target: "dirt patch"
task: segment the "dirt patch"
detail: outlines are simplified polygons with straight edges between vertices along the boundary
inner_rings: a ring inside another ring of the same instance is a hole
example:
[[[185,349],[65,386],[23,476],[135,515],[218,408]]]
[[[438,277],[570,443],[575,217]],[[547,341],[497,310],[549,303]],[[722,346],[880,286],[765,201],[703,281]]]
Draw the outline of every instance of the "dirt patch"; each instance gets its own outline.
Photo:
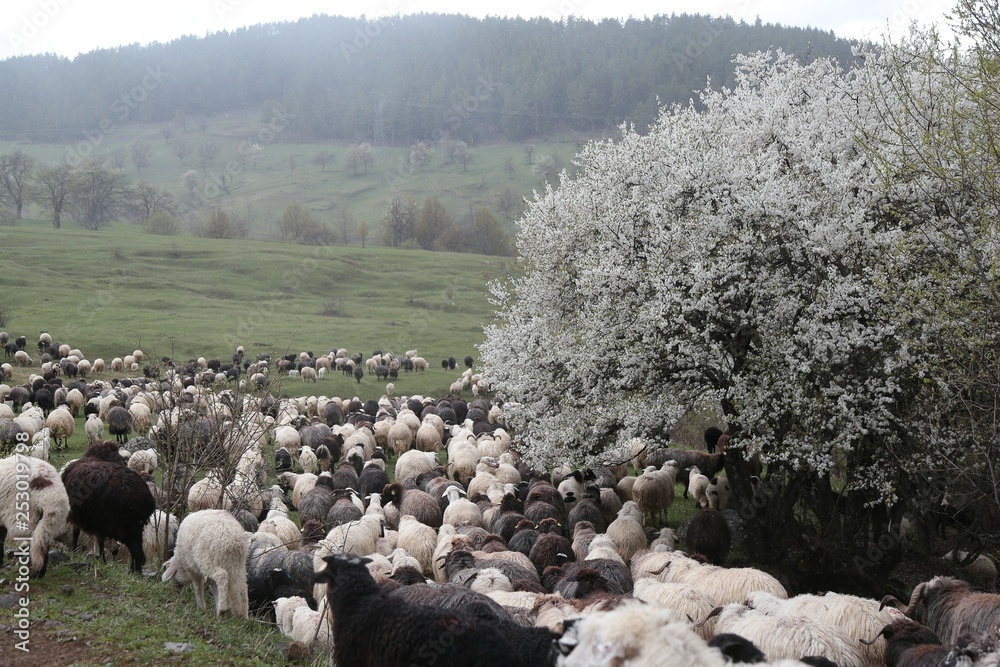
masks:
[[[4,656],[2,663],[8,667],[37,667],[41,665],[98,665],[119,663],[121,655],[117,660],[105,654],[98,641],[64,630],[53,628],[32,628],[27,652],[16,649],[14,645],[20,641],[11,631],[1,635],[4,646],[0,651]]]

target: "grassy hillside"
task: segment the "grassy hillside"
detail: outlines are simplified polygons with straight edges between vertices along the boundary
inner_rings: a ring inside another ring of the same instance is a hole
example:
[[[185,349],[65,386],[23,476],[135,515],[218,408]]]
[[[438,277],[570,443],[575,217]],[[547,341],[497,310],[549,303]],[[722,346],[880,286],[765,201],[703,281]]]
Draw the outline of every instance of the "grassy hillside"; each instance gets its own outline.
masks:
[[[443,147],[437,145],[429,161],[420,171],[407,166],[408,147],[375,147],[375,162],[366,170],[359,166],[357,176],[345,161],[351,146],[344,144],[296,143],[278,125],[265,123],[249,112],[208,119],[204,128],[171,124],[169,142],[161,135],[167,124],[126,125],[101,132],[81,133],[79,140],[68,144],[24,144],[16,146],[35,157],[43,164],[94,157],[111,160],[118,156],[124,173],[134,182],[143,180],[172,192],[175,206],[186,223],[207,219],[211,208],[220,207],[247,220],[255,237],[270,237],[286,206],[296,202],[339,231],[345,211],[353,221],[352,229],[363,220],[373,232],[368,241],[376,240],[386,207],[394,191],[413,198],[419,203],[429,196],[437,197],[456,221],[464,220],[480,207],[488,207],[497,217],[510,223],[523,208],[522,199],[543,188],[546,176],[539,165],[550,155],[558,167],[568,167],[579,146],[575,139],[530,145],[531,165],[524,144],[472,145],[468,164],[448,163]],[[237,160],[237,146],[248,139],[260,145],[258,164],[243,166]],[[135,140],[149,145],[148,164],[140,172],[128,158],[128,145]],[[193,194],[183,186],[183,175],[192,169],[198,173],[200,191]],[[199,157],[199,147],[208,143],[218,146],[218,155],[208,164]],[[515,204],[506,216],[500,207],[499,197],[509,187]],[[43,219],[49,213],[38,205],[29,207],[28,214]],[[185,144],[192,153],[182,160],[174,153],[178,144]],[[313,162],[321,151],[332,156],[324,167]],[[351,242],[361,244],[355,235]]]
[[[401,393],[443,393],[460,372],[465,355],[477,356],[475,345],[482,340],[483,325],[494,316],[485,285],[510,269],[510,259],[475,255],[410,251],[379,247],[340,246],[316,248],[262,240],[234,241],[148,235],[135,226],[118,225],[96,233],[68,226],[56,233],[43,221],[27,221],[15,227],[0,228],[5,257],[0,305],[10,315],[5,330],[13,336],[25,335],[34,358],[39,331],[47,330],[55,340],[81,349],[88,358],[124,356],[139,346],[151,357],[229,359],[238,344],[245,345],[249,355],[311,351],[319,355],[339,346],[370,355],[377,349],[399,352],[415,348],[432,364],[428,373],[402,376],[396,384]],[[385,384],[365,376],[361,384],[334,373],[321,389],[305,388],[299,381],[285,383],[289,392],[382,394]],[[440,362],[451,355],[461,361],[458,371],[442,371]]]

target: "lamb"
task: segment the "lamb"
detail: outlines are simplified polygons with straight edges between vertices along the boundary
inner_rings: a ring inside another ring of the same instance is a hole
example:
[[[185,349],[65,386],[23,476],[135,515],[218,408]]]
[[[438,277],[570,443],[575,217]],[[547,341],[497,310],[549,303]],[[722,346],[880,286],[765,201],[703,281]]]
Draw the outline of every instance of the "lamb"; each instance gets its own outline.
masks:
[[[47,427],[37,432],[31,439],[31,448],[25,453],[29,456],[47,461],[49,458],[51,447],[51,430]]]
[[[939,576],[917,585],[912,592],[909,603],[903,611],[904,615],[930,628],[947,644],[954,644],[963,633],[982,634],[994,628],[1000,620],[1000,594],[975,592],[969,583],[952,577]],[[882,600],[884,604],[895,599],[888,596]]]
[[[858,645],[858,640],[836,625],[813,617],[801,615],[781,616],[771,616],[737,603],[729,603],[712,611],[702,624],[710,618],[717,616],[716,634],[729,633],[737,634],[752,642],[770,659],[796,659],[806,656],[821,656],[831,660],[841,667],[864,667],[868,664]]]
[[[671,528],[666,527],[660,530],[659,536],[650,543],[650,549],[655,551],[661,549],[665,551],[673,551],[676,545],[676,534]]]
[[[623,560],[628,563],[634,554],[647,546],[647,541],[643,527],[640,521],[636,519],[636,514],[641,511],[635,501],[627,501],[623,506],[616,519],[608,527],[606,534],[614,543]]]
[[[417,606],[402,597],[392,599],[378,587],[365,566],[367,559],[339,556],[330,556],[324,559],[326,567],[317,574],[317,580],[329,587],[328,603],[333,615],[334,641],[333,653],[336,664],[358,667],[407,667],[413,663],[431,661],[445,665],[473,664],[485,667],[517,666],[527,664],[518,656],[522,648],[506,641],[497,627],[468,614],[459,614],[430,606]]]
[[[750,593],[746,605],[771,616],[805,616],[826,621],[839,627],[854,639],[858,639],[873,636],[886,626],[892,623],[900,614],[894,609],[881,610],[878,601],[835,593],[827,593],[823,596],[811,595],[800,595],[784,600],[767,593],[759,591]],[[878,667],[885,663],[885,641],[878,641],[866,646],[861,650],[869,667]]]
[[[51,411],[45,421],[45,425],[50,429],[57,448],[64,449],[68,447],[68,439],[73,435],[75,428],[75,422],[73,416],[68,408],[61,406]]]
[[[172,580],[179,585],[193,584],[197,608],[205,610],[204,584],[207,579],[216,602],[216,616],[230,614],[247,619],[249,612],[246,566],[248,551],[247,534],[235,518],[224,510],[207,509],[191,513],[184,518],[178,530],[174,556],[169,560],[162,578],[164,582]]]
[[[155,509],[154,499],[145,481],[136,473],[125,466],[114,442],[110,440],[90,445],[82,458],[70,463],[63,469],[62,477],[70,502],[69,520],[73,527],[73,548],[75,549],[80,530],[94,534],[98,541],[100,556],[104,558],[104,537],[115,538],[127,547],[132,559],[131,568],[133,572],[140,573],[145,562],[142,541],[143,529]]]
[[[4,550],[3,545],[9,533],[13,539],[27,538],[31,541],[18,541],[15,550],[15,560],[21,565],[30,565],[29,571],[32,576],[43,577],[47,569],[49,548],[54,538],[64,532],[70,510],[70,501],[62,480],[53,466],[47,462],[37,458],[15,454],[0,460],[0,565],[3,564]]]

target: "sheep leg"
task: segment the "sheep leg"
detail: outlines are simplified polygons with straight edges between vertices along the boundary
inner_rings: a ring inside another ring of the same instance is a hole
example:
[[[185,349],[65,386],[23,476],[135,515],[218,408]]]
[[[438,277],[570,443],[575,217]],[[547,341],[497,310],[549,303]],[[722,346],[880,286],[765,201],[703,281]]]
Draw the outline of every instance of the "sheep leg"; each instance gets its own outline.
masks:
[[[141,540],[134,540],[134,539],[124,543],[131,557],[131,571],[140,574],[145,563],[145,554],[142,545]]]
[[[194,589],[196,604],[199,609],[206,609],[204,586],[204,578],[199,574],[192,575],[192,585]]]
[[[102,562],[106,562],[105,548],[104,537],[103,535],[98,535],[97,537],[99,552],[99,557]]]
[[[211,575],[211,581],[216,602],[216,606],[217,616],[227,615],[230,611],[229,590],[229,577],[227,571],[220,568]]]
[[[6,526],[0,525],[0,566],[3,566],[4,555],[5,549],[4,551],[3,545],[5,542],[8,530]]]

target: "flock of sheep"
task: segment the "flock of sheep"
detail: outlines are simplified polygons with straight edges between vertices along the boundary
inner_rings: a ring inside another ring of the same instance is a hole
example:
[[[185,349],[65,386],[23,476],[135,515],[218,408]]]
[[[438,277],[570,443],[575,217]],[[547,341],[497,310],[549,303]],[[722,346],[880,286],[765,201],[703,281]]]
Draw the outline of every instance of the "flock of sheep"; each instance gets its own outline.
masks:
[[[339,665],[725,665],[736,661],[785,665],[1000,665],[1000,595],[975,591],[963,581],[942,576],[919,585],[907,604],[834,594],[790,596],[778,578],[754,568],[726,568],[735,515],[721,451],[714,452],[719,431],[706,432],[707,450],[649,449],[636,440],[632,464],[582,470],[533,471],[518,457],[516,436],[505,429],[502,409],[477,393],[468,403],[456,391],[444,398],[384,395],[378,402],[322,396],[276,399],[269,394],[197,381],[198,375],[226,373],[198,363],[169,370],[160,377],[110,381],[79,376],[81,362],[64,355],[60,368],[73,364],[77,374],[55,383],[51,366],[23,387],[0,386],[0,441],[18,449],[0,462],[0,538],[31,536],[30,573],[45,575],[49,548],[57,542],[129,560],[133,572],[162,561],[162,581],[193,587],[197,606],[207,608],[206,584],[217,614],[269,616],[293,641],[331,653]],[[88,448],[58,471],[47,462],[49,451],[73,434],[74,414],[87,413]],[[668,524],[678,483],[699,507],[683,532],[683,551]],[[18,492],[27,496],[28,517],[19,516]],[[330,368],[350,356],[330,353]],[[143,364],[138,350],[130,364]]]

